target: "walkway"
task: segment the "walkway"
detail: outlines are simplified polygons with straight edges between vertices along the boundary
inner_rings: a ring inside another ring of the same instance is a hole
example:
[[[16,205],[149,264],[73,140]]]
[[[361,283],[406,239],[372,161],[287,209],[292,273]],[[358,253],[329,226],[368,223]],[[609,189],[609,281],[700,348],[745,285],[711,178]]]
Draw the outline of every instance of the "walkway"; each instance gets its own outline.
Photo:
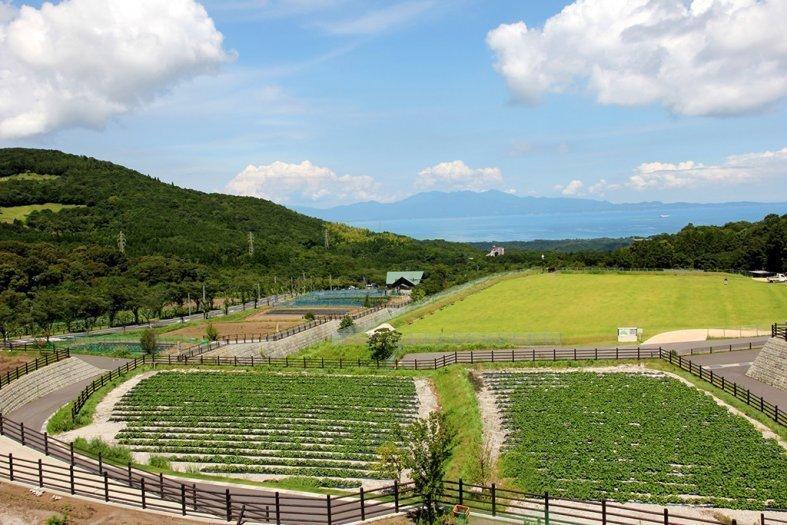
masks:
[[[651,349],[663,348],[667,350],[674,350],[681,354],[689,354],[691,350],[707,351],[711,348],[722,349],[731,345],[735,347],[741,347],[751,344],[754,348],[761,347],[769,338],[765,336],[743,338],[674,343],[662,345],[641,345],[640,348]],[[455,352],[432,352],[408,353],[400,360],[400,364],[413,365],[416,359],[420,362],[426,363],[436,359],[440,360],[445,356],[453,356]],[[555,347],[559,350],[564,349],[592,349],[596,346],[588,345],[580,345],[576,346]],[[620,345],[621,349],[636,349],[637,345]],[[527,348],[545,349],[552,350],[553,346],[545,347],[536,346]],[[614,348],[614,346],[608,345],[600,348]],[[469,353],[469,351],[461,351],[457,353]],[[506,352],[508,350],[501,350],[501,354]]]
[[[44,423],[62,406],[77,397],[79,393],[99,375],[72,384],[55,392],[48,394],[28,403],[6,415],[10,419],[24,424],[28,428],[43,432]],[[128,359],[113,358],[98,356],[78,355],[71,358],[77,358],[103,370],[114,370],[129,361]]]
[[[747,371],[758,354],[760,350],[739,351],[691,357],[692,362],[702,366],[729,381],[734,382],[745,389],[749,389],[754,394],[777,406],[782,410],[787,410],[787,391],[773,387],[746,376]]]

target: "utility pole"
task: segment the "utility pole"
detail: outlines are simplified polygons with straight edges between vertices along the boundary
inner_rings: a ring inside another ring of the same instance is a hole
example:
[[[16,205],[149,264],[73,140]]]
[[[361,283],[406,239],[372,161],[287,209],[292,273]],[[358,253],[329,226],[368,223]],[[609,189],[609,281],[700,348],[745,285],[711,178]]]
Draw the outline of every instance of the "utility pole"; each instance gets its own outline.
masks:
[[[248,252],[250,257],[253,257],[254,253],[254,236],[253,232],[249,231],[247,235],[248,245]]]
[[[202,298],[203,310],[205,319],[209,318],[208,317],[208,313],[206,299],[206,288],[204,283],[203,282],[202,289]]]
[[[330,247],[329,234],[327,226],[324,229],[324,246],[327,251]]]

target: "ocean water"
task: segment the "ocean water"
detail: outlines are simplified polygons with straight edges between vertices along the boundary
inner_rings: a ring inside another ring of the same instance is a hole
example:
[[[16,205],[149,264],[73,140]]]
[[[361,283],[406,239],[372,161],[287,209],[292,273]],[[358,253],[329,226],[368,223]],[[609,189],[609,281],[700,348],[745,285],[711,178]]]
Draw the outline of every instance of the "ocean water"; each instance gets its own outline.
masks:
[[[373,221],[353,221],[348,224],[376,231],[387,231],[410,236],[419,239],[443,239],[453,241],[523,241],[539,239],[550,240],[575,238],[580,239],[604,237],[644,237],[662,233],[675,233],[691,222],[695,225],[720,225],[735,221],[759,221],[768,213],[787,214],[787,204],[756,203],[744,205],[729,205],[714,207],[686,207],[665,209],[631,210],[574,213],[528,214],[509,216],[489,216],[454,218],[407,219]]]

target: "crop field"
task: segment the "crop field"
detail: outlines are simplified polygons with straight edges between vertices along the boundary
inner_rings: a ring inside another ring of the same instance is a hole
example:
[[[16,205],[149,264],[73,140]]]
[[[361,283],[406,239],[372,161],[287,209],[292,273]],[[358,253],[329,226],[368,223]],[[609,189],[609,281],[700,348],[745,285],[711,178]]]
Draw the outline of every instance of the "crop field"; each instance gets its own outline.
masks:
[[[379,446],[388,441],[396,441],[400,426],[410,424],[417,416],[418,400],[413,379],[396,377],[284,374],[252,372],[232,373],[199,372],[191,373],[163,372],[142,381],[122,397],[113,413],[113,420],[126,422],[128,426],[117,435],[118,441],[135,451],[167,456],[171,462],[194,467],[205,473],[258,474],[268,478],[307,476],[315,478],[325,486],[360,486],[361,480],[378,479],[372,467]]]
[[[670,330],[697,328],[726,328],[753,327],[768,328],[774,321],[782,318],[787,307],[787,286],[757,282],[745,277],[721,274],[667,273],[637,274],[541,274],[505,280],[422,317],[400,325],[406,341],[408,337],[471,334],[559,334],[553,337],[565,343],[595,343],[615,341],[617,327],[643,327],[645,338]],[[726,275],[729,284],[723,284]]]
[[[787,507],[787,453],[773,440],[767,440],[745,419],[730,413],[711,398],[669,377],[657,374],[579,372],[547,373],[487,372],[483,379],[493,392],[508,435],[501,460],[502,473],[526,491],[582,499],[676,503],[709,504],[729,508]]]

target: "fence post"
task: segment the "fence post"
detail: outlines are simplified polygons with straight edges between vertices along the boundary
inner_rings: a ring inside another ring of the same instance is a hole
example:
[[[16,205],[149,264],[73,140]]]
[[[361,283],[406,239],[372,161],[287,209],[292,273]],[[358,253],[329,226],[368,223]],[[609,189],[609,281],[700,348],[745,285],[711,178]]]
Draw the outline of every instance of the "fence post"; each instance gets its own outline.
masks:
[[[326,497],[326,505],[327,521],[327,525],[332,525],[331,503],[331,496],[329,493]]]
[[[43,477],[43,466],[42,461],[39,457],[38,462],[38,469],[39,487],[43,488],[44,484]]]
[[[164,489],[163,477],[163,473],[159,472],[159,483],[160,499],[162,499],[163,500],[165,496]]]
[[[73,442],[70,442],[69,444],[70,456],[70,463],[73,468],[74,462],[74,447]]]
[[[459,504],[462,505],[463,503],[463,481],[461,477],[458,484],[459,490],[458,489],[459,495]]]
[[[12,453],[8,453],[8,458],[9,479],[9,480],[13,482],[14,480],[13,458],[13,457]]]
[[[98,470],[99,474],[102,474],[103,472],[103,463],[102,454],[100,451],[98,454]]]
[[[606,505],[607,503],[606,499],[602,499],[602,525],[606,525],[607,521],[607,509]]]
[[[25,446],[25,431],[24,422],[20,422],[20,434],[21,442],[22,446]]]
[[[275,492],[275,509],[276,521],[276,525],[281,525],[280,506],[280,501],[279,492]]]
[[[74,467],[73,463],[69,466],[70,486],[70,494],[73,495],[75,494],[75,486],[74,471]]]
[[[495,483],[492,483],[491,487],[492,509],[492,515],[496,517],[496,487]]]
[[[186,516],[186,489],[185,484],[181,483],[181,509],[182,515]]]
[[[663,514],[664,520],[664,525],[669,525],[669,512],[667,508],[664,508]]]
[[[545,507],[544,505],[545,525],[549,525],[550,521],[549,512],[549,496],[548,492],[545,492],[544,495]]]
[[[365,521],[365,499],[364,490],[362,486],[360,489],[360,497],[361,517],[361,521]]]
[[[109,492],[108,473],[104,471],[103,479],[104,477],[104,496],[105,502],[109,502]]]
[[[395,513],[399,513],[399,484],[398,480],[394,480],[394,495]]]
[[[141,501],[142,509],[146,509],[146,497],[145,482],[145,478],[141,476],[140,480],[141,494]]]
[[[0,411],[0,436],[4,435],[4,427],[3,422],[4,420],[3,415]]]
[[[227,520],[228,522],[232,521],[231,497],[230,491],[228,487],[225,491],[226,513]]]
[[[128,471],[127,469],[128,475],[128,479],[129,487],[133,487],[132,478],[132,465],[130,460],[128,463]]]

